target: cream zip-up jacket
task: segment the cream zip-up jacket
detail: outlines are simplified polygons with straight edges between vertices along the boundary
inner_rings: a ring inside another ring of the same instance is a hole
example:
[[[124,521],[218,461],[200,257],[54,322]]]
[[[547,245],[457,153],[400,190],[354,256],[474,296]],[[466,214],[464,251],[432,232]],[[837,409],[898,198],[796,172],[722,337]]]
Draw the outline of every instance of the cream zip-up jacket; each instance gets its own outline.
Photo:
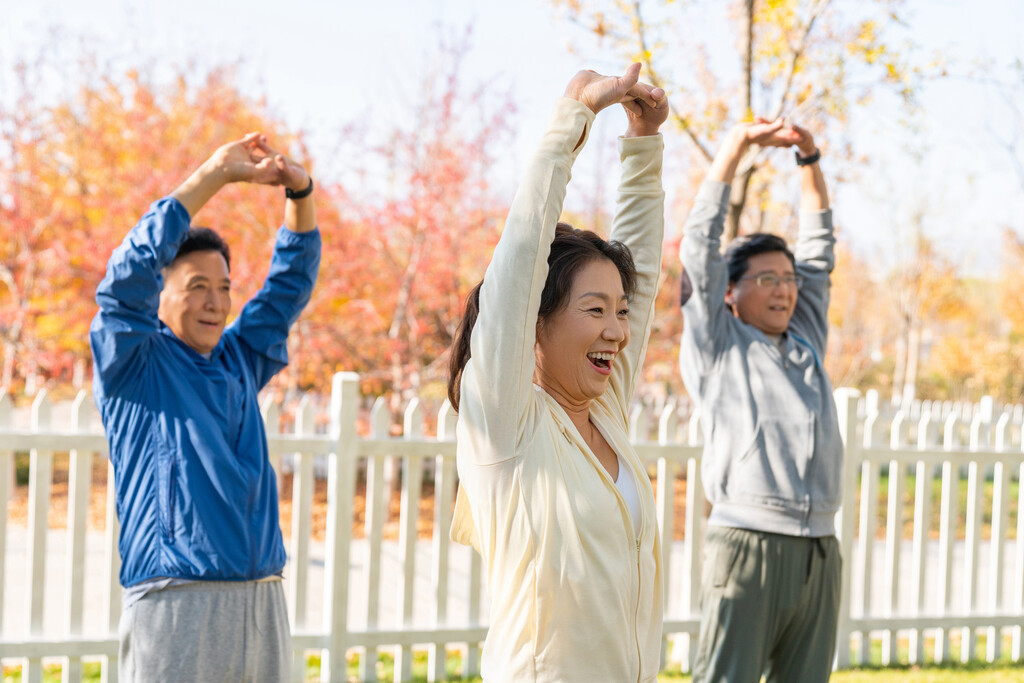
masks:
[[[618,140],[623,172],[611,237],[628,245],[638,268],[638,289],[629,304],[630,342],[614,359],[608,391],[591,405],[591,419],[619,457],[619,467],[629,467],[637,486],[642,510],[639,538],[634,532],[630,514],[615,485],[559,404],[533,382],[537,312],[548,269],[547,259],[581,137],[588,134],[595,116],[589,108],[569,98],[559,99],[552,120],[516,194],[503,233],[484,278],[478,318],[471,337],[471,357],[462,374],[457,456],[461,484],[451,531],[453,540],[474,546],[483,558],[490,598],[490,627],[482,656],[482,676],[487,683],[532,682],[626,683],[655,681],[660,662],[663,609],[660,543],[650,478],[627,438],[627,413],[646,350],[660,268],[664,221],[664,196],[661,180],[663,144],[662,135]]]

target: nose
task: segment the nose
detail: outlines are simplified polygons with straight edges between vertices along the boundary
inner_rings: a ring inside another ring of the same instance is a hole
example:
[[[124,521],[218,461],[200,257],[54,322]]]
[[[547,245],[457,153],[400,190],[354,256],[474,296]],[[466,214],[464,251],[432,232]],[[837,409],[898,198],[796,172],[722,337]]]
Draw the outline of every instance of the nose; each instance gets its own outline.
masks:
[[[212,288],[207,291],[203,304],[205,309],[209,311],[219,311],[224,307],[226,298],[219,292]]]
[[[616,318],[611,320],[606,324],[602,335],[605,340],[620,343],[628,337],[628,322]]]

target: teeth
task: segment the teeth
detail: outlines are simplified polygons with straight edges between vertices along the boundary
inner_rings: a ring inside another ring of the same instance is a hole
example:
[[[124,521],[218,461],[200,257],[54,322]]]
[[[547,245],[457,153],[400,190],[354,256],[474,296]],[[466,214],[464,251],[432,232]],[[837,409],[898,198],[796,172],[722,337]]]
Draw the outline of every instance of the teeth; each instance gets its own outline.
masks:
[[[614,353],[590,353],[586,355],[590,358],[601,360],[610,361],[614,358]]]

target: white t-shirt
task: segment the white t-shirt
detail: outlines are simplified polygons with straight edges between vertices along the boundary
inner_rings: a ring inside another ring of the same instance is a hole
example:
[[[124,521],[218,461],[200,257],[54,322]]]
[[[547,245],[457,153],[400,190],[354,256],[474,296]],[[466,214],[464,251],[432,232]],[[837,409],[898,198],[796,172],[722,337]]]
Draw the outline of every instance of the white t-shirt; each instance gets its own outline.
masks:
[[[639,536],[642,517],[640,500],[636,484],[629,467],[619,458],[619,466],[618,477],[615,484],[623,498],[629,511],[632,521],[635,535]]]

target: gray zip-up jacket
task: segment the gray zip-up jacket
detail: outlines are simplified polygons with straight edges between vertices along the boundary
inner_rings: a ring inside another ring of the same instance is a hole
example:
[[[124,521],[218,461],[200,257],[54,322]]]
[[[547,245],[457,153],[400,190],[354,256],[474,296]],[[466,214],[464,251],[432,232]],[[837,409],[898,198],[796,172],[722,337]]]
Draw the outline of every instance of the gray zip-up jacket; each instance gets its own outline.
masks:
[[[831,385],[822,365],[827,339],[827,315],[834,242],[830,211],[801,212],[795,256],[797,273],[804,278],[790,324],[780,346],[758,329],[739,320],[726,307],[724,300],[729,273],[720,249],[724,221],[728,211],[729,184],[705,180],[687,221],[679,254],[694,291],[683,306],[684,326],[679,359],[684,383],[697,404],[705,440],[701,472],[707,497],[713,506],[709,524],[806,537],[826,537],[835,533],[835,516],[840,504],[842,447]]]

